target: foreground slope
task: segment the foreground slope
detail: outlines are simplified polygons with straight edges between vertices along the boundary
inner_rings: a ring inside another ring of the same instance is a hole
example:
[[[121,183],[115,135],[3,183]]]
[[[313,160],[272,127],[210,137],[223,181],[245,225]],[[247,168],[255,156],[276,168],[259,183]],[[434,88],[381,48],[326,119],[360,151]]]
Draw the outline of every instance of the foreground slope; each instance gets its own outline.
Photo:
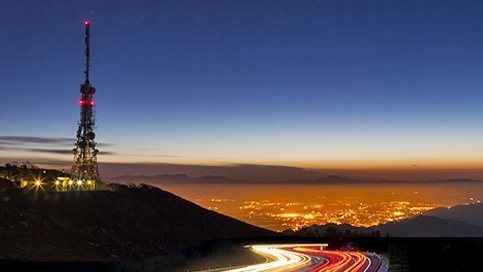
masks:
[[[165,254],[202,243],[209,240],[239,237],[249,237],[269,235],[273,233],[203,208],[172,194],[159,189],[143,185],[139,187],[118,186],[116,191],[39,192],[8,188],[0,188],[0,259],[43,260],[97,260],[136,259]]]

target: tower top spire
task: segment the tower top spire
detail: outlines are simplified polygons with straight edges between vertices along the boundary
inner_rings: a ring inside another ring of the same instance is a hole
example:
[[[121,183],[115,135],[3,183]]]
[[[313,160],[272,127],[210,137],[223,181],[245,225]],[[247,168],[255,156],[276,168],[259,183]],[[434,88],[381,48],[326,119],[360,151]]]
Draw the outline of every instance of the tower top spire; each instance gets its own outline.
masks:
[[[85,76],[85,84],[89,84],[89,78],[90,58],[90,22],[89,20],[85,20],[84,22],[85,28],[85,72],[84,70]]]

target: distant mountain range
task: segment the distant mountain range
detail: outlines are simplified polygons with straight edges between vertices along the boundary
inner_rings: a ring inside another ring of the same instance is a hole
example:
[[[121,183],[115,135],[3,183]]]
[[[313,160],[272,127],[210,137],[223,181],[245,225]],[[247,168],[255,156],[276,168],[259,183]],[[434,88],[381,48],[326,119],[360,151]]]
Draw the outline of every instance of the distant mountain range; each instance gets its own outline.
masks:
[[[109,179],[112,181],[128,184],[137,184],[142,183],[156,185],[194,184],[350,184],[371,183],[380,184],[403,183],[441,183],[464,182],[481,182],[483,181],[462,178],[458,179],[432,180],[418,181],[397,180],[379,179],[381,180],[358,179],[352,179],[333,175],[311,179],[292,179],[269,181],[255,180],[235,179],[222,176],[207,175],[199,177],[193,177],[183,174],[162,174],[153,176],[143,175],[138,175],[134,176],[128,175],[121,176]]]
[[[288,230],[284,232],[286,234],[305,237],[350,236],[363,236],[388,235],[394,237],[483,237],[483,204],[474,204],[470,205],[464,205],[456,206],[450,209],[446,208],[439,208],[426,212],[425,215],[420,215],[407,219],[367,228],[361,227],[356,227],[346,224],[341,225],[331,224],[310,226],[297,231]]]
[[[111,178],[126,175],[138,175],[155,176],[161,174],[185,174],[192,177],[213,176],[219,176],[228,177],[232,179],[249,180],[255,180],[274,181],[284,179],[315,179],[321,175],[320,170],[313,170],[295,167],[286,166],[268,165],[238,164],[214,166],[200,165],[184,165],[178,164],[156,163],[100,163],[99,167],[102,169],[103,177],[107,177]]]

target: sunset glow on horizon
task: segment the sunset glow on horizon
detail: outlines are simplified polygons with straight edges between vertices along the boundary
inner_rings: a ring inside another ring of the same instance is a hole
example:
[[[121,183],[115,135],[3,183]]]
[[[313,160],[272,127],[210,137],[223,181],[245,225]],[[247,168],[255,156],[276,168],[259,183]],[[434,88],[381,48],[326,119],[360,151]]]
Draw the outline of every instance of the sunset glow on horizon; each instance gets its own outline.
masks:
[[[483,129],[482,86],[483,56],[480,49],[483,38],[478,33],[483,24],[478,3],[448,5],[441,3],[441,9],[435,10],[428,3],[352,4],[321,2],[294,6],[279,3],[269,10],[261,3],[224,3],[219,6],[191,4],[148,4],[131,7],[127,5],[116,7],[116,12],[99,3],[86,5],[74,1],[58,4],[55,11],[41,5],[33,14],[22,13],[26,4],[14,3],[1,11],[1,20],[16,23],[0,30],[1,35],[8,38],[2,46],[2,84],[4,104],[0,121],[9,124],[0,135],[1,162],[28,159],[43,165],[63,165],[72,160],[71,151],[78,117],[78,83],[82,79],[83,21],[93,23],[91,80],[96,84],[97,137],[100,163],[135,164],[152,164],[157,163],[202,166],[230,166],[239,164],[289,166],[331,173],[343,172],[389,178],[404,178],[403,171],[408,171],[408,176],[441,177],[450,170],[460,177],[483,177]],[[61,138],[59,142],[24,137]],[[124,15],[135,18],[135,23],[127,23]],[[37,93],[38,86],[50,86]]]

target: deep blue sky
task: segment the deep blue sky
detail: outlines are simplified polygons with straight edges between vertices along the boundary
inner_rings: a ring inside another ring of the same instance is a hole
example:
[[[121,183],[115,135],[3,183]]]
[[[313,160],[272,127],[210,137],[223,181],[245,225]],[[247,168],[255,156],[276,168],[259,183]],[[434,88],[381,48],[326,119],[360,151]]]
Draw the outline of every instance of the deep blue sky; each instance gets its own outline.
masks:
[[[326,168],[377,167],[386,164],[397,167],[423,166],[432,167],[483,164],[483,1],[471,1],[211,1],[19,1],[1,0],[0,5],[0,78],[1,102],[0,113],[1,135],[53,137],[74,137],[78,115],[79,84],[83,82],[83,19],[92,20],[92,69],[91,82],[97,89],[98,141],[112,144],[103,149],[117,152],[116,156],[103,156],[103,161],[139,161],[212,164],[221,163],[252,163],[294,165]],[[6,143],[1,157],[26,157],[35,155],[10,148]],[[37,157],[71,159],[68,155],[50,155],[38,153]]]

